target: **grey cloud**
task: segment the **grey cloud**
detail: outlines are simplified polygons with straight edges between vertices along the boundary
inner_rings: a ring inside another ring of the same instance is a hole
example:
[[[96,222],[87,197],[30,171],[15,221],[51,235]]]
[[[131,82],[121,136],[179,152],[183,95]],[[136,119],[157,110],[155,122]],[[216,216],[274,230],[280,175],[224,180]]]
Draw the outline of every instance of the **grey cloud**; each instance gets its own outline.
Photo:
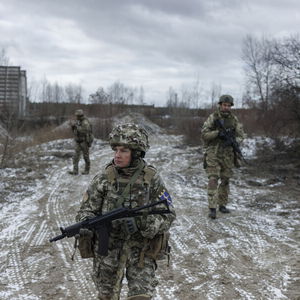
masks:
[[[147,84],[152,90],[167,90],[169,85],[179,86],[184,83],[193,81],[197,73],[205,83],[214,81],[219,82],[231,91],[236,83],[242,81],[240,73],[242,66],[240,59],[242,38],[248,33],[278,35],[291,32],[300,26],[300,21],[293,17],[300,7],[298,1],[293,0],[283,1],[259,0],[248,1],[228,0],[192,0],[186,1],[178,0],[120,0],[116,1],[82,0],[51,0],[46,1],[34,0],[9,0],[0,13],[0,25],[7,21],[16,25],[0,26],[0,33],[3,38],[0,42],[0,47],[9,46],[17,63],[33,68],[34,72],[55,78],[76,78],[89,85],[90,90],[117,79],[135,85]]]

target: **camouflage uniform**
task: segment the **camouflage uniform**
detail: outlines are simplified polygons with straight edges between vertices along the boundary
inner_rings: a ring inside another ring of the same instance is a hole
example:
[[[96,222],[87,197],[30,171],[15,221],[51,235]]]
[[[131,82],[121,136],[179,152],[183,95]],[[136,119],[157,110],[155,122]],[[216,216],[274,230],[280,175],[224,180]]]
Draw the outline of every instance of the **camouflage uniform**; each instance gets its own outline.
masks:
[[[88,174],[90,169],[89,149],[91,145],[91,139],[92,131],[91,126],[87,118],[84,117],[82,110],[77,110],[75,114],[77,118],[76,122],[71,123],[71,127],[74,134],[75,148],[75,152],[73,158],[73,172],[69,172],[73,174],[78,174],[78,167],[81,153],[83,153],[83,157],[85,162],[85,169],[84,174]]]
[[[147,248],[149,244],[157,235],[167,231],[175,218],[175,214],[155,215],[147,215],[140,217],[135,217],[137,231],[133,233],[129,234],[126,230],[124,223],[115,221],[113,223],[109,235],[108,256],[101,256],[97,253],[98,241],[95,242],[93,265],[93,279],[98,290],[99,294],[99,299],[119,299],[122,285],[122,280],[125,274],[128,284],[128,299],[151,299],[157,283],[155,276],[156,263],[154,259],[147,255]],[[93,180],[87,190],[76,218],[77,221],[100,214],[105,213],[124,205],[126,207],[136,207],[149,203],[158,201],[162,193],[168,194],[167,190],[162,181],[155,168],[149,165],[140,157],[132,160],[130,166],[123,168],[117,167],[113,162],[107,165],[104,172],[98,174]],[[127,134],[131,129],[131,137],[138,131],[136,125],[128,124],[126,125],[117,127],[110,136],[110,142],[112,147],[117,144],[128,145],[128,136],[122,134],[127,128]],[[128,193],[124,198],[120,197],[131,178],[138,169],[142,170],[136,180],[131,186]],[[140,147],[139,143],[140,139],[138,136],[131,144],[131,149],[146,151],[145,147]],[[171,204],[170,209],[174,212]],[[163,205],[162,209],[166,209]]]
[[[233,175],[232,168],[237,164],[233,150],[231,146],[224,147],[224,141],[219,136],[219,131],[215,123],[217,119],[224,121],[225,128],[231,130],[235,133],[235,137],[238,143],[239,143],[243,140],[245,136],[242,125],[238,120],[237,117],[230,112],[224,113],[219,109],[211,114],[205,122],[202,129],[202,137],[204,141],[205,152],[204,157],[204,167],[209,179],[207,191],[208,193],[208,203],[210,209],[216,209],[218,205],[225,208],[228,202],[229,184],[230,177]],[[231,102],[233,106],[233,102]]]

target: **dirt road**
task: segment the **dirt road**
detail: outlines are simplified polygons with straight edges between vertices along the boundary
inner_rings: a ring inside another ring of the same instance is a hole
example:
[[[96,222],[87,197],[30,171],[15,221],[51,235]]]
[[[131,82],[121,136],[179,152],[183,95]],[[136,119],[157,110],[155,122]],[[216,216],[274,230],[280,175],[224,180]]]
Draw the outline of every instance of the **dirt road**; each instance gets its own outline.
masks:
[[[219,214],[216,220],[207,219],[206,184],[207,180],[201,165],[201,149],[184,146],[180,137],[152,133],[152,148],[147,155],[147,161],[157,167],[172,195],[177,213],[177,219],[172,229],[172,253],[171,264],[168,268],[165,262],[160,262],[158,274],[160,282],[155,299],[201,299],[222,299],[226,300],[239,299],[300,299],[300,249],[299,245],[300,205],[294,193],[289,194],[278,184],[258,184],[254,186],[253,182],[262,183],[261,178],[251,178],[252,185],[246,176],[247,172],[243,168],[237,171],[232,182],[230,209],[233,213],[226,215]],[[50,145],[44,145],[48,152],[46,159],[49,165],[39,178],[32,178],[32,187],[28,189],[24,180],[24,192],[16,192],[13,200],[5,202],[1,209],[0,270],[0,298],[4,300],[25,299],[60,299],[69,300],[96,299],[96,291],[90,277],[91,261],[80,259],[78,254],[72,262],[73,239],[67,239],[51,244],[48,240],[59,233],[59,226],[72,224],[83,193],[96,172],[111,159],[112,153],[108,145],[104,143],[94,145],[92,151],[92,170],[89,176],[73,176],[66,174],[72,162],[70,158],[61,158],[66,150],[71,148],[70,141],[61,141]],[[12,182],[17,175],[12,169]],[[126,299],[126,287],[121,298]],[[57,152],[62,152],[61,157],[57,159]],[[16,188],[22,188],[20,182]]]

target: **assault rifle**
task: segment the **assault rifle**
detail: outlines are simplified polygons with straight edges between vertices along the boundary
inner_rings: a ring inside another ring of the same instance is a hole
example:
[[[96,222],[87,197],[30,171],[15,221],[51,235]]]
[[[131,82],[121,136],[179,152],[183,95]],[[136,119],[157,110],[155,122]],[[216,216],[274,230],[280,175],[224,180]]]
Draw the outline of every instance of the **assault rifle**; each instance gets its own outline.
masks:
[[[62,239],[66,237],[70,238],[80,234],[80,229],[88,229],[96,232],[97,236],[99,240],[99,246],[98,253],[101,255],[106,256],[108,252],[108,245],[109,233],[112,221],[124,218],[128,218],[153,214],[163,214],[172,213],[169,208],[168,201],[165,199],[159,201],[141,206],[136,208],[131,208],[121,207],[99,216],[93,217],[74,224],[64,228],[60,226],[61,234],[49,240],[50,242],[54,242]],[[154,207],[163,203],[167,209],[152,210],[144,211],[150,208]]]
[[[238,143],[237,142],[235,136],[232,131],[228,131],[225,127],[223,122],[219,119],[218,118],[215,122],[215,123],[221,130],[222,135],[224,138],[224,146],[230,146],[234,149],[233,150],[235,156],[235,160],[237,158],[241,160],[246,163],[247,163],[242,153]]]

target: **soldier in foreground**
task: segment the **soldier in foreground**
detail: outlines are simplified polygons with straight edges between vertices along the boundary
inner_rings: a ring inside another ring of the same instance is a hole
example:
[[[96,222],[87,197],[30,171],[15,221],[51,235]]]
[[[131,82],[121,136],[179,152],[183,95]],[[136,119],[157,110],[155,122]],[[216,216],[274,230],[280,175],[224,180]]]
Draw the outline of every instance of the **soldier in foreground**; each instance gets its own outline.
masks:
[[[165,186],[155,168],[147,164],[143,159],[149,147],[148,138],[146,131],[134,124],[126,124],[115,127],[109,136],[109,141],[114,153],[114,158],[101,173],[95,176],[88,188],[76,217],[77,222],[123,207],[135,208],[149,203],[153,203],[166,198],[171,214],[144,214],[140,216],[113,221],[109,232],[108,247],[108,253],[101,255],[97,250],[99,246],[97,238],[92,238],[94,233],[84,231],[80,232],[82,239],[86,236],[91,236],[93,263],[93,279],[99,294],[99,300],[110,300],[119,299],[124,275],[125,275],[128,283],[128,299],[134,300],[151,299],[158,282],[155,277],[156,263],[157,257],[162,247],[162,242],[175,217],[171,198]],[[159,206],[158,210],[166,208]]]
[[[92,130],[91,125],[81,109],[75,111],[76,121],[70,121],[70,125],[74,135],[75,147],[75,152],[73,158],[73,171],[69,171],[69,174],[78,175],[78,166],[80,158],[82,152],[85,163],[85,170],[81,174],[89,174],[90,168],[89,148],[91,147],[93,140]]]
[[[237,145],[242,142],[245,136],[242,125],[231,111],[231,107],[234,105],[232,96],[228,95],[222,95],[219,100],[219,105],[218,110],[211,114],[205,122],[202,129],[202,137],[204,141],[204,145],[205,149],[204,154],[204,167],[208,176],[208,186],[207,190],[208,194],[209,216],[210,218],[215,219],[218,206],[221,213],[229,213],[230,211],[226,206],[228,202],[229,188],[229,181],[233,174],[232,170],[234,166],[239,167],[238,155],[236,148],[232,146],[232,143],[228,142],[228,138],[235,142]]]

